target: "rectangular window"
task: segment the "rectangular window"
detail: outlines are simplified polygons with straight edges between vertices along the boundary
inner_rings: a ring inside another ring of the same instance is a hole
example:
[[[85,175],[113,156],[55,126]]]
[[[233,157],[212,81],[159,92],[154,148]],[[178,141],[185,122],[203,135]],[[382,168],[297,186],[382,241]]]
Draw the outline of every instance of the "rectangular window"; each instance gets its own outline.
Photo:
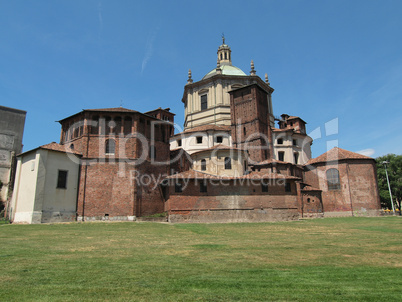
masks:
[[[218,143],[222,143],[223,141],[223,137],[221,136],[217,136],[216,139],[217,144]]]
[[[294,155],[294,163],[297,164],[298,164],[299,153],[295,152]]]
[[[287,182],[285,185],[285,192],[291,192],[291,184]]]
[[[295,139],[293,139],[293,146],[297,146],[297,140]]]
[[[177,144],[179,147],[182,146],[182,141],[180,138],[178,141],[177,139]]]
[[[284,161],[284,152],[283,151],[279,151],[278,154],[278,160],[280,161]]]
[[[182,193],[182,184],[180,183],[175,183],[175,192],[178,193]]]
[[[67,187],[67,179],[68,171],[63,170],[59,170],[58,172],[57,187],[57,188],[66,189]]]
[[[283,139],[282,138],[278,138],[277,140],[277,144],[283,144]]]
[[[208,108],[207,105],[207,95],[202,95],[201,98],[201,110],[206,110]]]
[[[204,137],[200,136],[198,136],[196,137],[197,143],[198,144],[202,144],[202,138]]]
[[[204,182],[200,182],[200,192],[205,193],[207,192],[207,184]]]
[[[262,183],[261,186],[262,192],[268,192],[268,184]]]

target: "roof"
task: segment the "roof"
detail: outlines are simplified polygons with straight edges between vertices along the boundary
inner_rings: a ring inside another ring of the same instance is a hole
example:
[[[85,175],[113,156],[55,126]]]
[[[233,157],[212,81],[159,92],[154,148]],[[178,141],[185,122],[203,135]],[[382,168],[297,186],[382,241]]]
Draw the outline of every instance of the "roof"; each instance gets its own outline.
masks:
[[[219,144],[212,147],[208,148],[192,153],[192,155],[197,154],[202,152],[218,150],[227,150],[242,151],[246,152],[245,151],[244,149],[232,147],[220,144]]]
[[[320,189],[316,188],[309,185],[305,186],[302,190],[303,191],[323,191]]]
[[[248,174],[240,176],[235,177],[231,176],[219,176],[211,174],[201,172],[193,170],[189,170],[184,172],[168,176],[167,179],[212,179],[217,180],[252,179],[289,179],[298,180],[301,178],[276,173],[256,172],[252,172]]]
[[[222,71],[222,75],[237,76],[247,76],[241,69],[232,65],[221,65],[220,68]],[[215,68],[208,73],[202,78],[205,79],[209,78],[217,74],[216,68]]]
[[[180,133],[174,135],[174,136],[178,136],[184,134],[196,132],[201,132],[213,130],[216,131],[230,131],[231,129],[231,127],[230,126],[222,125],[201,125],[203,126],[199,126],[192,128],[187,129]]]
[[[17,156],[20,156],[26,154],[39,149],[43,149],[48,150],[60,152],[72,154],[74,154],[78,156],[82,156],[82,154],[69,148],[69,146],[67,145],[62,145],[55,142],[54,142],[40,146],[36,148],[22,153]]]
[[[121,107],[116,107],[114,108],[110,108],[92,109],[85,109],[82,111],[97,112],[97,111],[104,112],[131,112],[135,113],[139,111],[137,111]]]
[[[274,163],[274,164],[278,163],[279,164],[289,164],[293,165],[292,163],[288,162],[281,161],[276,159],[267,159],[269,160],[264,160],[264,161],[251,164],[251,165],[255,166],[259,166],[266,165]]]
[[[349,159],[373,159],[373,158],[353,152],[349,151],[336,147],[334,147],[334,148],[323,154],[315,158],[308,161],[306,165],[307,165],[324,162],[337,161]]]

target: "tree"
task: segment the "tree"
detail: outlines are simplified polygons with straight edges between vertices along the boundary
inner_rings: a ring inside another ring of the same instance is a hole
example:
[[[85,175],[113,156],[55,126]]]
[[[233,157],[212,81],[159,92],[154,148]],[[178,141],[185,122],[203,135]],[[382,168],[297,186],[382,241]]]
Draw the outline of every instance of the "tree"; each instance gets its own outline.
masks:
[[[402,155],[389,154],[376,158],[377,166],[377,174],[379,190],[382,208],[392,209],[389,191],[386,177],[386,173],[385,168],[383,162],[386,161],[390,163],[387,165],[387,169],[393,200],[397,205],[399,209],[399,213],[401,214],[402,188]]]

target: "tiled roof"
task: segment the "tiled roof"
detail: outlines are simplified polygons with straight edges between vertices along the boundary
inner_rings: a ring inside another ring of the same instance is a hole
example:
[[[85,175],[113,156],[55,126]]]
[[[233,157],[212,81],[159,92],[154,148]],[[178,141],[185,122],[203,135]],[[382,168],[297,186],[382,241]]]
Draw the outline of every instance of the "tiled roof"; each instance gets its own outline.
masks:
[[[61,145],[57,143],[53,142],[39,147],[40,149],[44,149],[49,150],[62,152],[67,153],[72,153],[77,155],[81,155],[82,154],[78,152],[71,149],[66,145]]]
[[[322,190],[308,185],[306,186],[301,190],[304,191],[322,191]]]
[[[323,154],[315,158],[308,161],[306,165],[307,165],[324,162],[337,161],[349,159],[373,159],[370,157],[353,152],[349,151],[336,147],[334,147],[334,148]]]
[[[108,112],[132,112],[134,113],[139,111],[137,111],[125,108],[120,107],[116,107],[114,108],[110,108],[92,109],[85,109],[82,111],[92,111],[97,112],[95,111]]]
[[[252,172],[246,175],[238,176],[237,177],[231,176],[219,176],[211,174],[201,172],[193,170],[188,171],[177,174],[171,175],[166,178],[171,179],[208,179],[221,180],[244,179],[291,179],[298,180],[301,178],[276,173],[258,172]]]
[[[207,151],[220,150],[228,150],[241,151],[245,151],[244,149],[232,147],[220,144],[219,144],[212,147],[201,150],[193,153],[194,154],[195,154]]]
[[[281,132],[292,131],[295,129],[291,128],[287,128],[283,129],[273,128],[272,131],[275,132]]]
[[[272,163],[287,164],[293,164],[289,162],[286,162],[274,159],[270,159],[260,162],[255,163],[251,164],[254,166],[267,165]]]

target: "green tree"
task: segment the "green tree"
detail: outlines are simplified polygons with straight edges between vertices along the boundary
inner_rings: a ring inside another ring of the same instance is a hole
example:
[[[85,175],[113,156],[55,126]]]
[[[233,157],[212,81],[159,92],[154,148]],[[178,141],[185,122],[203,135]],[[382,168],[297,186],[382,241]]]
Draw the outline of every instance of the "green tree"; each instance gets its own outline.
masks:
[[[402,188],[402,155],[389,154],[376,158],[377,166],[377,173],[379,189],[381,204],[383,208],[392,209],[389,191],[386,177],[386,173],[385,168],[383,162],[385,161],[389,162],[387,165],[387,169],[393,200],[397,205],[399,209],[399,213],[401,214]]]

